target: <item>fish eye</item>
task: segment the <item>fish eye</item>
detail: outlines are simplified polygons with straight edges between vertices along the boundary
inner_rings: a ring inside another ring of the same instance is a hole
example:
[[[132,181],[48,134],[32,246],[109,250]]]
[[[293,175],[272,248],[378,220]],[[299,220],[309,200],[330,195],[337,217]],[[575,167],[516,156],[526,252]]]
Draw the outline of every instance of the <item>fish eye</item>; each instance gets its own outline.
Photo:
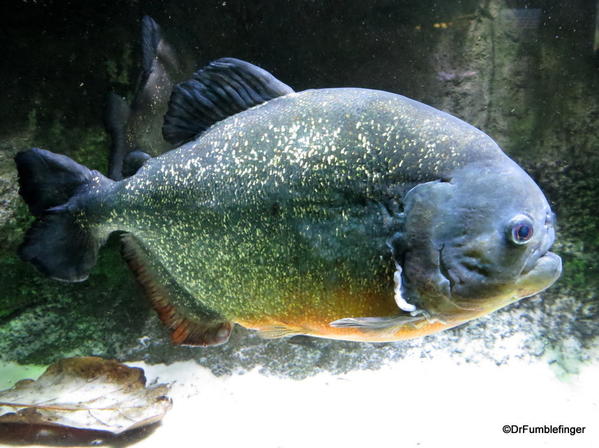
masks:
[[[532,237],[534,232],[533,222],[530,218],[524,215],[516,215],[510,222],[508,229],[509,237],[510,241],[517,245],[522,245],[528,243]]]

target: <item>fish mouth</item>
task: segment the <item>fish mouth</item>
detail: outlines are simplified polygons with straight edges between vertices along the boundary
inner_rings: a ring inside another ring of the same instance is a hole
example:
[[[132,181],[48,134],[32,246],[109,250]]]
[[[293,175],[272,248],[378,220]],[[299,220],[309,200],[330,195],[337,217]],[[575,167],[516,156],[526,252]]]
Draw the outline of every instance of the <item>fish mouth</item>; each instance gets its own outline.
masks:
[[[516,283],[517,295],[521,298],[528,297],[541,292],[555,283],[560,276],[562,271],[562,260],[558,255],[549,251],[537,259],[535,265],[524,271]]]
[[[442,247],[439,251],[439,272],[448,282],[448,298],[457,303],[464,299],[467,303],[474,299],[497,299],[501,297],[512,300],[528,297],[539,293],[553,285],[560,276],[562,271],[562,262],[560,257],[553,252],[547,251],[542,255],[536,255],[532,261],[526,266],[518,276],[510,281],[498,279],[498,281],[491,281],[492,273],[485,262],[472,257],[461,257],[455,260],[447,260],[449,254],[445,254]],[[485,293],[477,287],[473,288],[469,285],[475,285],[486,284],[488,289]]]
[[[558,264],[554,257],[560,258],[556,254],[549,251],[555,240],[555,214],[549,210],[546,213],[544,233],[543,232],[543,237],[539,243],[533,248],[532,252],[529,256],[529,259],[522,270],[521,275],[527,275],[532,271],[537,268],[538,263],[546,256],[550,258],[542,260],[542,266],[552,260],[554,264],[557,263],[561,273],[561,258]]]

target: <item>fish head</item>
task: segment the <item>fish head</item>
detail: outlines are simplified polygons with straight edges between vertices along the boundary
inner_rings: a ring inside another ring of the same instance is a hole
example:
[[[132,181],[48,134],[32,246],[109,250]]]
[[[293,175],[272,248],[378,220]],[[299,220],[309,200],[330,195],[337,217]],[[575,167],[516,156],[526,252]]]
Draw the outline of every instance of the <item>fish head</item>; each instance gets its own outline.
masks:
[[[561,258],[549,250],[555,239],[555,217],[543,193],[533,180],[514,162],[508,160],[498,166],[488,163],[470,164],[454,171],[446,179],[420,184],[409,191],[405,196],[404,227],[399,250],[407,299],[433,314],[449,315],[462,313],[482,315],[522,298],[533,295],[551,286],[561,276]]]

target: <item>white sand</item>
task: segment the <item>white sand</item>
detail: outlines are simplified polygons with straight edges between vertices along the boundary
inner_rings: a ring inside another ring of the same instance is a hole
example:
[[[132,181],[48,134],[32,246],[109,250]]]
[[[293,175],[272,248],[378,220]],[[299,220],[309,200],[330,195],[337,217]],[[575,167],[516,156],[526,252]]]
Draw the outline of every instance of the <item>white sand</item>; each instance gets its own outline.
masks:
[[[244,375],[218,378],[190,361],[166,366],[135,364],[146,369],[148,377],[175,383],[172,389],[174,407],[154,434],[132,446],[145,447],[166,447],[176,441],[183,446],[267,447],[440,447],[444,446],[475,447],[599,447],[599,365],[587,366],[566,382],[560,381],[546,363],[515,362],[499,367],[491,363],[457,365],[455,360],[436,358],[432,360],[406,359],[375,371],[355,371],[342,376],[322,374],[301,381],[265,376],[254,370]],[[507,424],[586,426],[584,434],[503,434],[502,427]]]
[[[173,382],[171,395],[175,404],[155,432],[131,447],[258,447],[262,448],[289,447],[507,447],[599,447],[599,364],[583,366],[579,374],[560,381],[546,362],[513,361],[500,367],[489,361],[458,364],[454,358],[436,356],[432,359],[409,358],[390,364],[379,370],[354,371],[344,375],[321,374],[300,380],[266,376],[255,370],[243,375],[216,377],[207,369],[189,361],[166,365],[129,364],[144,368],[149,381]],[[585,426],[584,434],[503,434],[502,426],[508,424]],[[9,370],[4,368],[0,374],[6,381]]]

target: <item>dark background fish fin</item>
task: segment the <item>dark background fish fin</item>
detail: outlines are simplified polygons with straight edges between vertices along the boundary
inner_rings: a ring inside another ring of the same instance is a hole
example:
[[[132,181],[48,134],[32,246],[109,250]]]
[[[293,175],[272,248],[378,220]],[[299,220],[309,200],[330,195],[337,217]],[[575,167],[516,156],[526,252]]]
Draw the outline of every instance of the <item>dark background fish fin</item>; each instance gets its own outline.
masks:
[[[185,69],[175,50],[164,38],[160,27],[150,16],[144,16],[142,20],[141,35],[142,70],[139,77],[134,97],[131,106],[131,114],[127,128],[127,139],[130,150],[140,148],[155,156],[170,148],[163,139],[160,127],[168,108],[168,103],[174,84],[185,78]]]
[[[107,95],[104,116],[104,126],[111,139],[111,143],[109,157],[108,176],[114,180],[121,180],[123,177],[122,172],[124,156],[130,151],[126,140],[126,128],[130,112],[130,108],[123,98],[112,92]]]
[[[122,169],[122,173],[124,177],[129,177],[135,174],[151,156],[143,151],[135,150],[127,154],[124,159]]]
[[[148,83],[150,75],[156,71],[160,71],[168,74],[170,80],[179,81],[182,74],[182,65],[173,47],[164,38],[161,28],[155,20],[149,16],[142,17],[141,36],[142,70],[138,84],[138,89],[145,89]],[[168,93],[170,96],[170,89]]]
[[[150,72],[157,53],[157,49],[162,36],[161,29],[157,22],[151,16],[145,16],[142,18],[141,31],[142,65],[143,71],[141,75],[147,77]],[[142,78],[142,83],[148,80]]]
[[[122,254],[136,278],[138,283],[156,311],[160,319],[171,331],[171,339],[173,343],[180,345],[206,346],[223,344],[228,341],[232,330],[233,324],[217,313],[205,307],[179,285],[159,262],[151,256],[150,252],[144,247],[140,241],[130,234],[123,234],[122,239]]]
[[[170,143],[179,144],[192,140],[216,122],[274,98],[292,93],[293,89],[280,81],[263,69],[247,62],[233,58],[222,58],[212,62],[195,73],[192,79],[178,84],[173,90],[162,130],[165,140]]]
[[[104,113],[104,126],[111,140],[108,175],[112,180],[120,180],[135,173],[143,163],[137,155],[127,162],[128,155],[132,152],[142,153],[141,148],[152,157],[172,148],[162,137],[161,127],[173,86],[178,81],[185,78],[183,65],[172,46],[163,38],[160,26],[150,16],[144,16],[141,25],[141,67],[132,101],[130,106],[121,96],[114,93],[108,94]]]

